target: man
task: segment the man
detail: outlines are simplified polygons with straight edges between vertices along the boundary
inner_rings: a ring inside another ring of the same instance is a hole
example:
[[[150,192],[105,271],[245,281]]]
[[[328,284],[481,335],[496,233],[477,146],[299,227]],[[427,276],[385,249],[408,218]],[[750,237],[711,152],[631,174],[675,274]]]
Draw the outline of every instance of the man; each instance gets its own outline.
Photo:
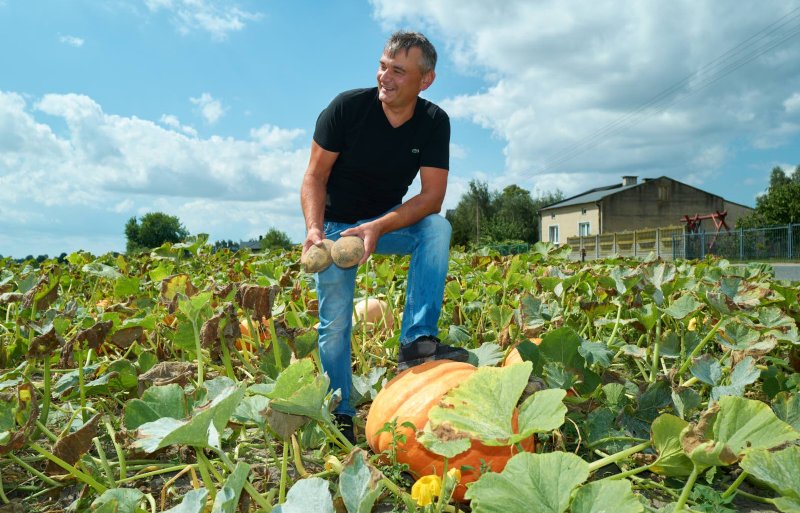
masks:
[[[361,264],[374,252],[385,254],[411,254],[398,360],[399,370],[433,359],[467,360],[468,351],[442,344],[436,338],[449,256],[451,226],[439,213],[445,195],[449,162],[450,120],[444,110],[417,96],[432,84],[435,77],[436,51],[426,37],[419,33],[397,32],[386,42],[377,73],[377,88],[351,90],[338,95],[317,119],[309,163],[302,185],[301,200],[307,231],[303,252],[327,239],[337,240],[340,236],[357,236],[364,240],[365,252]],[[353,441],[352,418],[356,412],[349,402],[352,379],[351,354],[351,320],[357,267],[342,269],[334,265],[316,275],[319,310],[319,349],[323,368],[331,380],[331,390],[341,390],[342,400],[335,413],[344,434]],[[418,172],[421,178],[421,192],[405,201],[401,200]]]

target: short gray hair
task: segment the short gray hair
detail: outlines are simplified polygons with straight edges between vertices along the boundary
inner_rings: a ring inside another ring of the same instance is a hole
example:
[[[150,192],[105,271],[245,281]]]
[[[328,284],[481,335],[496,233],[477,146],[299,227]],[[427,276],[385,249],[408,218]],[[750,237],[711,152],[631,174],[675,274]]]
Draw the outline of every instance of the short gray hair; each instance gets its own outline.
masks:
[[[422,58],[420,64],[420,69],[423,74],[435,70],[437,59],[437,53],[434,47],[428,39],[422,34],[418,32],[397,31],[390,36],[384,48],[384,54],[390,57],[394,57],[399,50],[403,50],[407,53],[411,48],[416,47],[420,49],[422,54]]]

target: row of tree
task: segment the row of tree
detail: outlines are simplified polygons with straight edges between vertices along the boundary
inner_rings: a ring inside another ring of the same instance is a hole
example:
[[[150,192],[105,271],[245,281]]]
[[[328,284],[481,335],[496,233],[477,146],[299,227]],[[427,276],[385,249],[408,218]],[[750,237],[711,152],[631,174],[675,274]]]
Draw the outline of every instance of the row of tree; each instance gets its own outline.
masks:
[[[469,182],[469,189],[461,198],[455,209],[448,211],[446,217],[450,221],[453,231],[452,244],[466,246],[510,242],[534,243],[540,240],[538,210],[547,205],[560,201],[564,198],[563,193],[559,190],[532,197],[529,191],[516,185],[509,185],[501,191],[490,191],[487,183],[475,180]]]
[[[787,174],[781,167],[774,167],[771,172],[769,187],[767,191],[756,198],[756,207],[753,213],[737,220],[737,228],[753,228],[800,223],[800,165],[798,165],[791,174]]]

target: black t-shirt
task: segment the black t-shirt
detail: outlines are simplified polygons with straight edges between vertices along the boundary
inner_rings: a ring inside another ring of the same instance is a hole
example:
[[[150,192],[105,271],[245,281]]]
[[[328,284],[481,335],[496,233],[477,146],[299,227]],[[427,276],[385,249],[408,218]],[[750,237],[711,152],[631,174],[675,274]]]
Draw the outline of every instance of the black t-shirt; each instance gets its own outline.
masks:
[[[328,179],[325,212],[325,220],[350,223],[378,216],[399,204],[422,166],[449,169],[449,149],[450,127],[448,114],[431,102],[419,97],[412,118],[397,128],[392,127],[381,108],[377,88],[348,90],[337,96],[318,118],[314,134],[314,141],[326,150],[339,153]]]

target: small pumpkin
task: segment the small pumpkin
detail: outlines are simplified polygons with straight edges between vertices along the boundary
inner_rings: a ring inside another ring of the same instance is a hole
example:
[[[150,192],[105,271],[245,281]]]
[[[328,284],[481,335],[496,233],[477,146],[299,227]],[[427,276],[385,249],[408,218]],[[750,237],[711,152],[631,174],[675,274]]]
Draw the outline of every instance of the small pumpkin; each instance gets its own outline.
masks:
[[[521,355],[515,346],[508,354],[505,359],[502,365],[503,367],[518,363],[524,362]],[[541,344],[542,340],[541,338],[529,338],[530,341],[537,346]]]
[[[368,416],[365,431],[366,438],[372,450],[377,454],[389,449],[392,441],[392,434],[385,432],[377,433],[386,423],[396,419],[398,432],[406,436],[406,442],[397,446],[397,461],[407,465],[416,478],[431,474],[442,475],[444,458],[427,450],[416,438],[416,432],[423,429],[428,420],[428,413],[442,398],[449,391],[478,370],[468,363],[441,360],[423,363],[402,372],[384,386],[372,403]],[[518,452],[516,447],[491,447],[474,440],[469,450],[448,460],[448,467],[461,469],[462,477],[454,492],[454,500],[463,501],[467,483],[477,480],[483,465],[488,464],[492,471],[500,472],[511,457]],[[527,451],[533,451],[535,442],[533,436],[520,444]],[[417,429],[400,427],[404,422],[411,422]],[[516,414],[512,422],[516,430]]]
[[[255,346],[251,341],[256,341],[251,335],[247,318],[245,318],[240,320],[240,325],[241,337],[235,340],[235,347],[240,351],[245,349],[250,352],[255,351]],[[263,317],[261,322],[254,320],[250,321],[258,334],[259,341],[263,342],[270,339],[270,334],[268,324],[269,320]]]
[[[390,307],[386,301],[378,298],[370,297],[357,302],[354,312],[354,321],[362,321],[380,329],[393,330],[394,326],[394,316]]]

